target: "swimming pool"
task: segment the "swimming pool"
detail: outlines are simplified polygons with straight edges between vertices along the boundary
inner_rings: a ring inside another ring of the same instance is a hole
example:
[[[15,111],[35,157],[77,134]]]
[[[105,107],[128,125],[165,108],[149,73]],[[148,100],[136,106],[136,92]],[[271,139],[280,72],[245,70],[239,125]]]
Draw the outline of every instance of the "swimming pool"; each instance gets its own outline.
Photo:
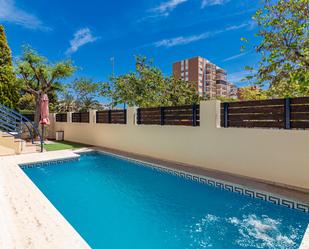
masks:
[[[154,170],[149,167],[141,167],[140,163],[100,153],[81,154],[79,161],[69,161],[50,166],[38,165],[34,167],[23,167],[24,171],[53,204],[89,244],[93,248],[124,249],[129,248],[146,249],[223,248],[235,249],[240,248],[298,248],[309,221],[309,215],[301,212],[205,185],[197,182]]]

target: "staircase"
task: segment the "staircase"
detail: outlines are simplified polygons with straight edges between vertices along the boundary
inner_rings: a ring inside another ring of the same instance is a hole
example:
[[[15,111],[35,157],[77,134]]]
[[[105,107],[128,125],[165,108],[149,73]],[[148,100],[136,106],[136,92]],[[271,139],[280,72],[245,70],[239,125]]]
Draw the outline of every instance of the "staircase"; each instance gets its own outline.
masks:
[[[41,134],[38,128],[30,120],[19,113],[1,104],[0,105],[0,156],[19,154],[26,153],[43,152],[43,142]],[[37,134],[37,142],[35,139],[34,134]]]

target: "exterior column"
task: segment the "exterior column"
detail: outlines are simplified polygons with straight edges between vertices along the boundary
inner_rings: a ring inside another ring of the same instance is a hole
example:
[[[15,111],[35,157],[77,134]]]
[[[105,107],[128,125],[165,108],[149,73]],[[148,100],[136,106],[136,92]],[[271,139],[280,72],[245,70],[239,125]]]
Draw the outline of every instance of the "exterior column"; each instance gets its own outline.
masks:
[[[72,123],[72,112],[67,112],[67,123]]]
[[[214,128],[219,128],[220,126],[220,103],[222,103],[218,100],[209,100],[207,101],[201,101],[200,104],[200,125],[201,127]]]
[[[89,124],[96,124],[96,112],[97,110],[90,109],[89,112]]]
[[[136,125],[136,121],[137,107],[128,107],[127,110],[127,125]]]

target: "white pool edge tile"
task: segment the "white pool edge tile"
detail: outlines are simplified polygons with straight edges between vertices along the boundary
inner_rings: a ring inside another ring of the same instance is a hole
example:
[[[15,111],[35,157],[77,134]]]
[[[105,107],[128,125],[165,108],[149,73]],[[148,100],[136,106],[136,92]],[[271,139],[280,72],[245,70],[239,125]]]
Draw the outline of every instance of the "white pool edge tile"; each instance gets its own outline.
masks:
[[[0,248],[35,249],[48,249],[59,248],[82,249],[90,249],[89,245],[57,209],[53,205],[23,171],[18,164],[33,163],[45,161],[72,159],[80,156],[70,149],[66,151],[50,152],[14,156],[2,157],[0,159],[0,212],[6,214],[6,220],[0,223]]]
[[[309,224],[308,226],[303,237],[302,242],[299,249],[309,249]]]

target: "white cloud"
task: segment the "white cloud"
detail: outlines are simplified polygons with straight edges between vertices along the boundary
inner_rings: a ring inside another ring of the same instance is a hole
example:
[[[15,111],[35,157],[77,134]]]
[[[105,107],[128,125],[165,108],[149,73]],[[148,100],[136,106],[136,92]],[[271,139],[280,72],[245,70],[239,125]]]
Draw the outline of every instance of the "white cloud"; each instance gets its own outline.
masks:
[[[15,4],[14,0],[0,0],[0,21],[13,23],[19,25],[23,26],[27,28],[32,29],[50,30],[50,28],[44,26],[42,22],[38,17],[23,10],[18,8]]]
[[[241,81],[247,76],[249,76],[257,72],[255,71],[257,70],[248,71],[250,70],[243,70],[245,71],[240,71],[229,74],[227,74],[228,81],[234,83],[241,83],[245,84],[245,82]]]
[[[169,39],[164,39],[157,42],[155,42],[155,46],[158,47],[163,47],[161,46],[167,47],[171,47],[179,45],[183,45],[187,44],[200,40],[205,39],[211,35],[210,33],[201,33],[203,34],[189,36],[185,37],[182,36]]]
[[[250,25],[248,21],[239,25],[237,25],[229,26],[223,29],[214,31],[197,34],[190,36],[185,36],[187,37],[182,36],[166,39],[161,40],[154,43],[155,47],[171,47],[179,45],[183,45],[187,44],[201,40],[203,40],[225,32],[240,29]]]
[[[183,3],[189,1],[187,0],[169,0],[165,2],[162,2],[159,6],[152,9],[151,8],[151,12],[153,12],[159,15],[166,16],[168,16],[170,13],[172,11],[179,5]]]
[[[248,52],[243,52],[238,54],[237,54],[226,58],[222,60],[224,62],[233,60],[241,57],[248,54]]]
[[[88,28],[85,28],[78,30],[74,35],[73,39],[70,42],[70,48],[67,49],[66,54],[68,55],[74,53],[82,46],[88,43],[91,43],[97,40],[99,38],[93,36],[90,29]]]
[[[201,7],[202,8],[204,8],[208,6],[219,5],[223,5],[230,1],[231,0],[202,0]]]

